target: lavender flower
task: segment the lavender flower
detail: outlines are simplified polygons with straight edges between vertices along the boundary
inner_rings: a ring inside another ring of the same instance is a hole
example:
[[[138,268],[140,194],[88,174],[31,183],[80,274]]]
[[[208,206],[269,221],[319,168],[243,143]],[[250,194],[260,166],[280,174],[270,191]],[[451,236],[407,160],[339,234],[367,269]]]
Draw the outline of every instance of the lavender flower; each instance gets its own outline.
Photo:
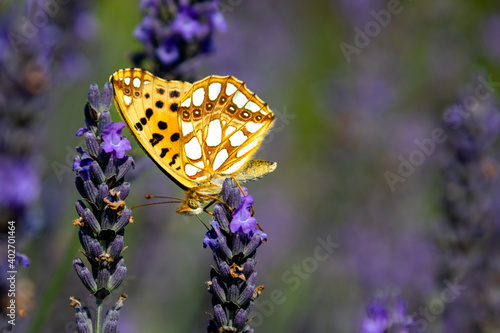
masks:
[[[485,297],[484,291],[495,289],[499,285],[493,276],[498,276],[498,263],[496,259],[500,253],[498,246],[500,239],[500,212],[494,198],[500,189],[498,174],[499,162],[493,151],[493,144],[500,132],[500,114],[493,97],[475,104],[466,111],[461,105],[456,105],[449,110],[450,127],[448,145],[448,158],[444,167],[444,185],[443,206],[446,217],[437,242],[442,248],[443,253],[441,269],[438,273],[438,283],[444,288],[444,283],[457,280],[468,289],[457,300],[446,306],[444,314],[444,332],[464,333],[469,332],[488,332],[494,327],[500,327],[500,320],[498,316],[498,301],[493,297]]]
[[[124,123],[111,123],[106,126],[102,132],[102,138],[104,142],[103,149],[106,153],[110,153],[114,157],[120,159],[125,156],[125,151],[131,149],[130,143],[125,137],[125,139],[121,137],[122,128],[126,127]]]
[[[256,262],[255,258],[257,249],[267,237],[262,231],[258,230],[255,220],[250,214],[250,209],[254,199],[250,196],[243,196],[238,186],[230,179],[225,179],[223,186],[222,195],[224,200],[233,210],[232,214],[227,206],[221,203],[215,205],[213,215],[214,219],[211,223],[212,229],[206,233],[203,243],[204,247],[210,246],[213,252],[215,267],[211,271],[211,280],[206,283],[212,296],[213,314],[207,328],[207,332],[254,332],[247,322],[249,318],[249,314],[255,299],[259,296],[264,286],[255,286],[257,274],[254,268]]]
[[[398,333],[405,333],[416,332],[416,326],[411,316],[406,315],[406,302],[400,298],[390,298],[386,296],[375,299],[366,306],[366,316],[362,322],[361,333],[383,333],[387,332]]]
[[[145,61],[151,62],[156,72],[162,73],[166,77],[187,80],[190,76],[196,60],[199,56],[213,52],[213,35],[216,30],[223,31],[227,28],[224,19],[218,8],[218,0],[193,1],[185,0],[174,2],[163,0],[141,0],[140,7],[144,14],[143,20],[135,29],[134,36],[144,44],[144,50],[133,54],[132,59],[135,66],[140,66]]]
[[[39,201],[42,190],[41,182],[44,124],[49,117],[50,104],[53,99],[52,91],[57,91],[58,82],[66,83],[82,74],[78,69],[84,70],[84,57],[81,53],[87,46],[85,42],[92,36],[81,32],[91,31],[91,17],[88,13],[89,2],[65,1],[64,5],[52,0],[41,0],[37,1],[4,1],[0,6],[0,182],[0,216],[3,221],[16,221],[16,243],[22,246],[32,230],[39,230],[44,220],[44,213]],[[9,289],[8,282],[4,278],[0,283],[0,290]],[[21,265],[25,266],[29,262],[26,257],[18,257]],[[76,29],[75,22],[85,22],[85,26]],[[7,304],[2,298],[0,304]],[[9,293],[2,293],[4,298]],[[18,312],[23,307],[17,306]]]
[[[132,157],[126,155],[126,151],[131,148],[129,141],[120,134],[125,124],[111,122],[109,111],[113,94],[113,89],[111,83],[106,83],[100,95],[96,84],[91,85],[89,91],[89,100],[84,110],[86,127],[77,131],[77,135],[85,135],[86,148],[78,147],[79,156],[75,156],[73,167],[76,174],[76,187],[87,203],[80,200],[76,202],[76,210],[80,217],[72,222],[79,227],[79,237],[86,257],[91,267],[89,270],[79,257],[72,262],[76,272],[85,287],[96,297],[97,305],[96,332],[100,332],[101,328],[100,322],[102,301],[123,282],[127,270],[121,253],[124,247],[124,227],[134,220],[131,216],[131,209],[126,206],[125,201],[130,189],[130,184],[124,181],[124,177],[134,164]],[[104,324],[104,332],[116,332],[116,325],[121,304],[109,311]],[[90,315],[75,308],[77,312],[77,320],[79,332],[88,332],[87,316],[90,320]]]

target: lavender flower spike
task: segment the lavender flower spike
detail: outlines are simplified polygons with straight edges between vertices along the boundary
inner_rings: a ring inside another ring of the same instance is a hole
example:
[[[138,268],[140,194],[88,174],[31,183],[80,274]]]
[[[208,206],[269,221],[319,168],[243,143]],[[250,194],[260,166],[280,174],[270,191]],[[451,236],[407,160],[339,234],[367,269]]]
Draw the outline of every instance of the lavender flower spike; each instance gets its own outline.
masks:
[[[216,30],[225,31],[226,27],[224,19],[219,9],[219,0],[194,1],[190,0],[173,2],[164,0],[153,1],[149,0],[142,0],[139,6],[144,15],[142,22],[135,28],[134,35],[144,46],[144,50],[133,54],[132,59],[136,67],[142,67],[143,62],[152,63],[155,71],[171,78],[186,80],[190,81],[193,70],[195,66],[194,62],[202,55],[212,52],[213,48],[213,36]]]
[[[76,173],[76,186],[81,195],[86,199],[86,204],[80,200],[76,202],[76,208],[79,218],[73,221],[74,226],[79,226],[79,236],[86,258],[92,269],[87,268],[80,258],[74,259],[74,267],[81,281],[96,299],[97,309],[95,332],[116,332],[119,309],[122,305],[123,299],[117,308],[108,312],[114,314],[101,325],[102,302],[111,292],[119,287],[123,281],[127,270],[125,264],[124,259],[121,255],[124,247],[124,228],[133,220],[131,216],[131,209],[127,207],[124,198],[129,194],[130,184],[125,182],[124,178],[134,163],[132,157],[126,155],[126,151],[131,149],[130,142],[120,134],[125,124],[112,122],[109,113],[112,96],[112,88],[110,83],[106,83],[100,96],[97,85],[93,84],[89,90],[89,100],[84,110],[86,127],[77,131],[77,135],[86,134],[86,147],[77,147],[79,156],[75,156],[73,168]],[[77,314],[78,333],[92,332],[92,328],[87,323],[92,319],[79,307],[75,307]]]
[[[231,206],[233,213],[223,203],[217,203],[214,209],[214,219],[211,223],[213,228],[206,233],[203,243],[205,247],[209,246],[213,252],[215,267],[210,271],[211,279],[207,283],[209,291],[212,295],[213,314],[207,328],[207,332],[253,332],[249,320],[249,313],[256,298],[264,287],[255,285],[256,276],[255,265],[256,250],[267,237],[264,233],[257,228],[256,220],[252,217],[250,212],[253,201],[253,197],[242,194],[239,188],[231,178],[224,181],[222,192],[223,200]]]

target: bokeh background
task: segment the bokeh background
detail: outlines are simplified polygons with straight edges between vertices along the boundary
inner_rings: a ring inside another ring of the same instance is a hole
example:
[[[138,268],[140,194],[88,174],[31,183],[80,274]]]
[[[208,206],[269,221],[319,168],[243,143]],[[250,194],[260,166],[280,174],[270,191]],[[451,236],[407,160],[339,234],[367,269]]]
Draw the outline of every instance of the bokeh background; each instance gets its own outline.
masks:
[[[400,296],[409,304],[407,313],[421,319],[418,309],[430,307],[431,315],[419,332],[451,332],[446,321],[465,316],[462,309],[498,314],[498,263],[484,264],[483,293],[475,293],[474,282],[463,282],[467,289],[443,310],[438,303],[446,281],[463,280],[473,261],[494,260],[495,247],[481,242],[495,238],[498,213],[496,206],[498,190],[496,137],[500,72],[500,6],[497,1],[383,1],[379,0],[303,1],[223,0],[227,32],[215,34],[214,53],[201,59],[197,79],[213,74],[233,75],[247,83],[277,114],[276,124],[256,156],[279,163],[276,171],[262,180],[247,185],[255,200],[256,217],[270,239],[258,251],[258,283],[266,287],[254,309],[254,327],[257,332],[360,332],[366,305],[380,295]],[[74,132],[84,125],[83,112],[89,85],[96,82],[101,87],[115,70],[131,67],[130,54],[142,46],[131,34],[142,17],[136,0],[86,2],[85,38],[65,40],[65,47],[73,47],[80,57],[51,82],[50,103],[45,104],[36,138],[41,156],[37,163],[41,178],[40,195],[18,237],[17,250],[29,256],[32,265],[19,271],[18,285],[25,300],[26,317],[18,319],[13,332],[68,332],[74,331],[74,312],[67,299],[73,295],[92,307],[92,299],[74,272],[70,262],[79,254],[78,231],[70,222],[77,217],[73,204],[80,197],[75,188],[71,161],[82,140]],[[119,321],[120,332],[204,332],[211,306],[205,283],[208,279],[213,256],[201,245],[206,230],[197,219],[176,215],[174,204],[135,209],[135,222],[126,229],[124,255],[129,273],[121,289],[110,298],[113,303],[121,291],[129,294]],[[150,162],[134,141],[131,153],[137,163],[127,204],[131,206],[145,204],[144,194],[183,196],[182,192]],[[450,226],[457,223],[450,212],[453,202],[472,220],[483,218],[485,210],[489,218],[473,236],[480,249],[457,259],[449,248]],[[447,171],[453,163],[463,163],[463,158],[454,159],[457,145],[474,143],[474,136],[487,131],[488,140],[477,149],[482,160],[466,171],[480,173],[476,187],[466,183],[463,169],[454,184]],[[453,118],[456,129],[448,128],[450,106],[461,104],[486,79],[489,94],[469,115]],[[446,136],[429,154],[418,154],[418,142],[431,139],[435,129],[443,129]],[[424,158],[405,177],[386,179],[399,174],[398,167],[412,155]],[[473,211],[458,199],[482,193]],[[500,327],[485,321],[472,332],[498,332]],[[455,138],[471,118],[477,126],[465,134],[465,143]],[[318,261],[318,246],[327,242],[336,244]],[[378,23],[372,11],[392,13]],[[13,2],[7,1],[0,9],[6,14]],[[484,112],[492,112],[494,116],[482,117]],[[54,46],[63,42],[54,37]]]

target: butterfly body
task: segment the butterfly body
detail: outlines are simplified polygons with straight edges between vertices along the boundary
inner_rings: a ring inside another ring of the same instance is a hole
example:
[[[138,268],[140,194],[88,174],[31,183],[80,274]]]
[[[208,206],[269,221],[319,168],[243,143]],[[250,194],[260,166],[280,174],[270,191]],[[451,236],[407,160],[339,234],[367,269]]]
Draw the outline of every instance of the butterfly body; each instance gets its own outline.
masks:
[[[177,211],[186,214],[198,214],[211,202],[220,195],[223,180],[230,176],[241,182],[257,179],[274,170],[277,163],[251,159],[274,122],[274,115],[264,102],[253,93],[248,90],[243,82],[231,76],[211,76],[192,84],[187,82],[165,80],[141,69],[126,69],[115,72],[109,79],[114,85],[116,107],[138,143],[163,172],[186,192],[186,197]]]

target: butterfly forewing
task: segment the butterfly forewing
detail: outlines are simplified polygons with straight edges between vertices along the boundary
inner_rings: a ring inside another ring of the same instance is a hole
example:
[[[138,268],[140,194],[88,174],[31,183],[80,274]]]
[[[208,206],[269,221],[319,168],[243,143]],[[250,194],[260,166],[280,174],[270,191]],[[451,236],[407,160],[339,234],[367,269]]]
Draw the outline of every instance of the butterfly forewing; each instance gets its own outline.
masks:
[[[186,177],[200,183],[208,181],[215,174],[232,175],[241,170],[258,148],[262,140],[272,124],[274,116],[265,103],[247,88],[243,82],[231,76],[211,76],[193,84],[190,91],[182,98],[179,109],[179,126],[181,130],[182,138],[180,145],[182,159],[185,163],[184,168]]]
[[[110,79],[114,86],[117,108],[123,120],[129,127],[136,140],[147,153],[165,173],[182,187],[189,188],[195,186],[191,179],[185,177],[184,165],[181,155],[181,136],[178,119],[179,104],[182,98],[187,94],[191,87],[191,83],[176,81],[167,81],[157,77],[146,71],[139,69],[126,69],[115,72]]]

